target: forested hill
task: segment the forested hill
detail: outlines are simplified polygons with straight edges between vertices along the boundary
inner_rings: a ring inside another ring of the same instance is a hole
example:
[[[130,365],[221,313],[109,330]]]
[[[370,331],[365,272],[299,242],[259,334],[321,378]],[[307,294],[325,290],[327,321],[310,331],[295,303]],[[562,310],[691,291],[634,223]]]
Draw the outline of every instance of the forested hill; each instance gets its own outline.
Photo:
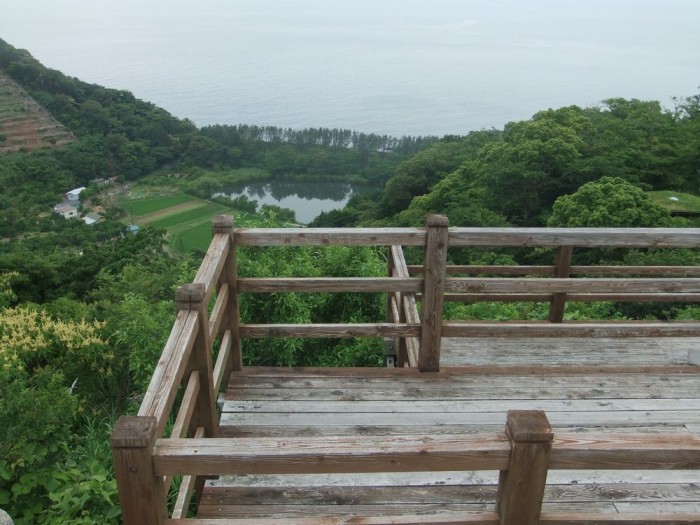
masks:
[[[510,123],[501,131],[479,131],[462,138],[444,139],[399,165],[395,175],[387,182],[381,200],[353,200],[345,210],[326,214],[315,221],[317,225],[381,224],[419,225],[427,213],[447,213],[452,225],[472,226],[501,225],[530,226],[549,225],[594,226],[654,226],[670,219],[652,207],[641,213],[624,213],[631,206],[652,206],[646,190],[700,193],[700,95],[675,100],[674,109],[664,110],[659,102],[613,98],[591,108],[568,107],[538,112],[530,120]],[[557,198],[575,193],[587,183],[585,192],[586,206],[579,207],[580,216],[562,210],[585,196],[566,198],[555,208]],[[590,201],[595,193],[599,201]]]
[[[11,208],[20,208],[35,216],[33,206],[45,207],[70,188],[84,185],[96,178],[119,177],[129,182],[158,170],[167,169],[194,179],[202,174],[201,170],[223,170],[250,167],[262,168],[272,177],[307,179],[331,178],[381,186],[393,174],[396,164],[434,142],[435,138],[387,137],[335,129],[285,130],[271,126],[214,126],[200,130],[189,121],[176,118],[157,106],[137,99],[128,91],[107,88],[75,79],[44,66],[24,50],[18,50],[0,39],[0,69],[20,85],[80,140],[62,148],[34,153],[0,156],[0,214]],[[8,231],[5,223],[17,221],[12,211],[6,221],[0,220],[0,237],[15,234],[15,227]]]

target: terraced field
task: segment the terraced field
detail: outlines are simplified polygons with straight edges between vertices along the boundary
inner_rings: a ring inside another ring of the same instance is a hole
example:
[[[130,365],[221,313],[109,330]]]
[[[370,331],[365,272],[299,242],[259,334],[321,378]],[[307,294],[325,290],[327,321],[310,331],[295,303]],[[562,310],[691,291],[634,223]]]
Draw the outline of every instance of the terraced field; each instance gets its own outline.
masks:
[[[49,147],[57,147],[77,140],[72,133],[52,117],[50,113],[29,96],[17,83],[0,70],[0,153],[37,149]]]

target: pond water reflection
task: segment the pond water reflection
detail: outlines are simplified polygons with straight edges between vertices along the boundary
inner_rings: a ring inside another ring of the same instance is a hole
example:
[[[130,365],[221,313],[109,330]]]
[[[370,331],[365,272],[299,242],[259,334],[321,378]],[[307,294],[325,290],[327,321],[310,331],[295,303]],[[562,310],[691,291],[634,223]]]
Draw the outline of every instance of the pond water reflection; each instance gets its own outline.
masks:
[[[296,182],[274,181],[261,181],[248,183],[215,194],[214,197],[227,196],[233,199],[243,195],[257,202],[259,207],[265,204],[274,205],[293,210],[299,223],[307,224],[322,212],[343,208],[350,198],[354,195],[378,190],[378,188],[338,182]]]

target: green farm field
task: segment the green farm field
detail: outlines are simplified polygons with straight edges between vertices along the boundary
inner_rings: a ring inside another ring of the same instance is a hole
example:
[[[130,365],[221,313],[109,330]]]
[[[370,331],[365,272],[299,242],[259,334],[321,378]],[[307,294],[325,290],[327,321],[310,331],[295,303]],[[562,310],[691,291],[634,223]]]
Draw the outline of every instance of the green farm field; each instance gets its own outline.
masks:
[[[211,241],[211,226],[213,217],[217,215],[232,214],[232,210],[225,206],[182,193],[155,196],[123,201],[121,205],[133,218],[134,223],[141,226],[150,226],[166,230],[166,239],[172,250],[184,252],[195,250],[206,251]]]
[[[176,194],[133,200],[122,201],[121,205],[126,211],[132,213],[134,216],[139,217],[160,211],[178,205],[199,200],[194,197],[181,193]]]

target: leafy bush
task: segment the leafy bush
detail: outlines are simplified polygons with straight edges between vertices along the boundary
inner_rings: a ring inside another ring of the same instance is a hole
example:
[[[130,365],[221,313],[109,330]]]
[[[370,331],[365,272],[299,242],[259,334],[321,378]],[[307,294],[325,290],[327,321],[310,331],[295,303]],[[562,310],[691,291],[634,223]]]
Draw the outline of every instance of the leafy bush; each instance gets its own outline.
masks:
[[[101,324],[93,322],[70,322],[54,319],[44,312],[26,307],[5,309],[0,314],[0,398],[3,402],[0,406],[0,474],[0,504],[9,510],[18,525],[38,523],[45,510],[51,506],[51,492],[65,472],[63,468],[73,442],[72,431],[78,414],[86,409],[111,376],[113,355],[98,334]]]

